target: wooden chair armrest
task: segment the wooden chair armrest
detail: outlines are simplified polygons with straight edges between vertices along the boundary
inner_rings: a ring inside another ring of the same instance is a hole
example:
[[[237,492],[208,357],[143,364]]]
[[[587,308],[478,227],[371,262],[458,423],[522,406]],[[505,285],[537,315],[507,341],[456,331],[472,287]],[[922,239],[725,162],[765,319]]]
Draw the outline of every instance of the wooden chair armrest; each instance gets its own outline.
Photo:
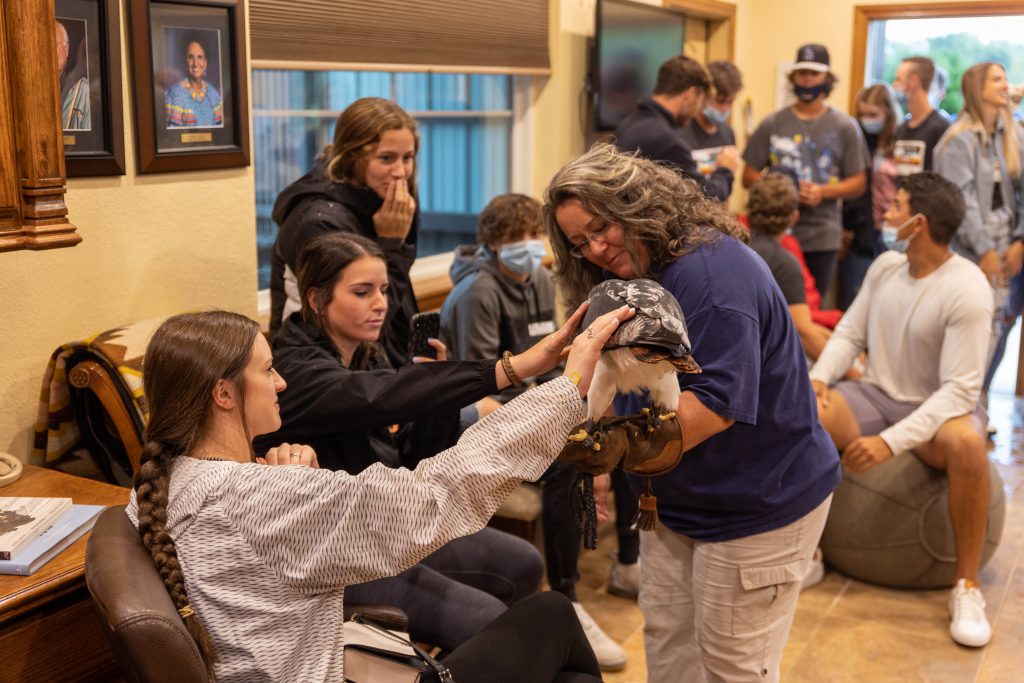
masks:
[[[68,375],[68,383],[77,388],[91,390],[99,400],[110,417],[125,449],[134,473],[139,470],[142,447],[142,443],[136,431],[134,420],[117,389],[109,372],[96,361],[86,360],[76,364]]]

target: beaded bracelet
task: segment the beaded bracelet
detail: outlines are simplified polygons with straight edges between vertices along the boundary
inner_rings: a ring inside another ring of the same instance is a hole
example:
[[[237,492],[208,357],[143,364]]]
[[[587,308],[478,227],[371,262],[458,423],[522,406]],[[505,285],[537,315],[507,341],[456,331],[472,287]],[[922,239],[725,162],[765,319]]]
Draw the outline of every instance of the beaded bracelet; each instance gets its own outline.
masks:
[[[521,387],[524,383],[513,370],[511,362],[512,353],[506,350],[502,355],[501,360],[503,368],[508,379],[513,387]]]

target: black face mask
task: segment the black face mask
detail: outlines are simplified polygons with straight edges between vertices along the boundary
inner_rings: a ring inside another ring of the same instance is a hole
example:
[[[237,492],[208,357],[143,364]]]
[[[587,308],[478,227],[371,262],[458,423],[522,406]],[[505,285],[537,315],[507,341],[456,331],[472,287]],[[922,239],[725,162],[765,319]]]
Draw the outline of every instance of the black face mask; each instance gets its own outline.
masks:
[[[827,87],[824,83],[816,86],[809,86],[811,87],[795,85],[793,87],[793,92],[800,101],[805,102],[813,102],[817,97],[823,93],[827,94]]]

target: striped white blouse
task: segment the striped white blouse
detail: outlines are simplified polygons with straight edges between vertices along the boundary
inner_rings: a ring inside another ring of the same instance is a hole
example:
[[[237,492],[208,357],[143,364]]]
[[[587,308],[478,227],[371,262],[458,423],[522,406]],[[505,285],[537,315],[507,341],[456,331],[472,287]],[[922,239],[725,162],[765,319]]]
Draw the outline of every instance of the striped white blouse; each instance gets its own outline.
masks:
[[[536,480],[557,456],[570,430],[583,419],[582,401],[574,384],[561,377],[529,391],[471,427],[455,446],[421,463],[415,470],[391,469],[377,463],[357,476],[297,466],[275,466],[177,458],[172,471],[168,512],[169,531],[175,541],[191,604],[214,640],[219,659],[215,669],[218,681],[343,681],[342,609],[344,586],[400,573],[452,539],[480,530],[520,480]],[[134,494],[126,512],[137,525]]]

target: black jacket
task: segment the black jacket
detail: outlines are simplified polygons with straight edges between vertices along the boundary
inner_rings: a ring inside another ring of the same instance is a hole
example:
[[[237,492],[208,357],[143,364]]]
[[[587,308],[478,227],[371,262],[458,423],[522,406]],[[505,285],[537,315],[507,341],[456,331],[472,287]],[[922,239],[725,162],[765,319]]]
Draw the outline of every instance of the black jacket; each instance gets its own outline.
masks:
[[[497,391],[494,368],[496,360],[438,362],[406,365],[394,371],[381,356],[375,369],[356,372],[345,368],[330,341],[294,313],[286,320],[275,342],[274,365],[289,386],[279,395],[282,426],[279,431],[256,439],[257,455],[283,442],[309,444],[315,448],[321,467],[357,474],[378,461],[390,467],[413,466],[422,459],[453,445],[458,435],[459,409]],[[387,429],[396,423],[403,425],[396,434]]]
[[[381,341],[391,363],[397,367],[408,362],[409,318],[419,310],[409,277],[409,271],[415,258],[419,219],[419,209],[414,217],[412,227],[405,241],[378,238],[372,218],[383,202],[372,190],[332,182],[326,176],[323,162],[318,161],[309,173],[287,187],[276,199],[272,217],[280,229],[272,251],[271,274],[271,315],[270,326],[271,340],[276,337],[285,316],[285,304],[289,297],[285,289],[287,280],[293,286],[297,271],[297,258],[303,246],[317,235],[332,231],[355,233],[376,241],[385,253],[389,281],[388,310]],[[293,290],[293,304],[297,305],[297,290]]]
[[[844,200],[842,207],[842,229],[853,232],[853,240],[850,248],[860,255],[867,257],[873,257],[875,253],[875,242],[879,233],[874,224],[873,213],[873,198],[871,189],[873,165],[869,163],[866,169],[866,177],[865,192],[860,196]],[[872,160],[878,147],[879,135],[863,133],[870,155]]]
[[[636,109],[619,123],[615,131],[616,146],[624,152],[638,151],[641,156],[654,161],[670,163],[683,177],[693,180],[707,196],[726,201],[730,195],[734,176],[731,170],[720,167],[706,177],[698,171],[691,149],[684,141],[680,129],[669,112],[651,99],[641,102]]]

